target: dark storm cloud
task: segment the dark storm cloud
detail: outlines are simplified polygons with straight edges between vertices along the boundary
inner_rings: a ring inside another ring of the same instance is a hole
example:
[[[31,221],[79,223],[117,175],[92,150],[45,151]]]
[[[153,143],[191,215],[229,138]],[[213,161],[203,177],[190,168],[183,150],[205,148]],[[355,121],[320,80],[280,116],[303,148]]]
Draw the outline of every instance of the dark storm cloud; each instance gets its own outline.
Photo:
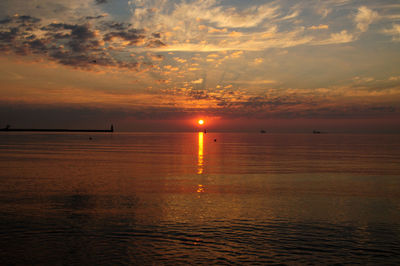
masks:
[[[32,54],[44,56],[48,59],[53,60],[61,64],[79,68],[90,69],[96,66],[110,66],[122,68],[137,69],[138,65],[133,58],[125,58],[116,56],[118,52],[109,53],[107,50],[110,44],[117,38],[128,41],[130,46],[136,46],[148,40],[144,30],[130,28],[131,24],[112,22],[102,23],[98,25],[102,31],[92,25],[88,24],[51,23],[47,25],[41,25],[41,20],[30,16],[19,16],[17,17],[7,18],[0,21],[0,51],[7,52],[13,52],[19,55],[27,55]],[[150,35],[150,42],[154,41],[154,35]]]

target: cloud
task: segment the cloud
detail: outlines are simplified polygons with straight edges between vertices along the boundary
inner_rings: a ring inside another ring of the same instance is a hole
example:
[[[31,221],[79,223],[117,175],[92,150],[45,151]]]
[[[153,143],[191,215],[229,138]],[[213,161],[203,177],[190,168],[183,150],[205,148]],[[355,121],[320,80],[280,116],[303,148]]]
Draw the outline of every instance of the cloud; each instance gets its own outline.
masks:
[[[358,8],[358,12],[355,18],[355,22],[358,30],[359,30],[362,32],[364,32],[368,30],[369,25],[379,18],[379,17],[378,13],[372,10],[365,6],[361,6],[363,7]]]
[[[22,15],[28,15],[42,20],[43,24],[49,24],[53,22],[61,22],[73,24],[81,23],[82,18],[89,17],[95,17],[104,13],[104,12],[100,6],[95,4],[95,0],[44,0],[36,1],[14,0],[4,0],[0,2],[0,18],[7,16],[13,16],[17,14]]]
[[[115,2],[116,8],[111,8],[113,2],[104,0],[72,0],[67,2],[59,0],[44,0],[37,9],[29,0],[25,7],[29,15],[42,19],[41,24],[48,25],[52,23],[63,23],[71,25],[83,25],[85,21],[90,23],[89,28],[93,31],[99,31],[106,43],[104,48],[117,50],[139,48],[144,51],[153,49],[157,51],[223,51],[229,50],[258,51],[271,48],[290,47],[307,44],[327,43],[337,41],[342,43],[356,40],[357,33],[352,33],[347,26],[347,36],[329,32],[325,34],[318,31],[337,27],[336,20],[350,17],[345,11],[349,9],[350,1],[319,1],[315,4],[311,4],[306,1],[302,1],[294,6],[290,5],[284,1],[274,1],[267,3],[253,1],[239,4],[231,1],[204,0],[179,1],[151,0],[152,1],[134,0],[123,2],[127,10],[116,9],[123,4]],[[344,23],[356,23],[358,31],[366,31],[370,24],[378,18],[378,13],[365,6],[358,8],[353,21],[344,21]],[[311,25],[310,21],[315,22],[315,17],[308,18],[303,15],[316,12],[325,18],[329,14],[339,14],[332,20],[326,21],[321,18],[321,24]],[[10,4],[7,12],[12,13],[17,11],[22,14],[22,1],[16,0],[15,4]],[[28,16],[21,16],[20,20],[26,23],[33,23]],[[2,18],[0,25],[10,24],[11,18]],[[144,33],[132,33],[132,30],[142,30]],[[37,37],[46,32],[35,32]],[[322,40],[331,34],[330,40]],[[7,6],[0,4],[0,8]],[[81,47],[76,43],[77,48]]]
[[[6,48],[10,48],[10,46],[17,37],[19,32],[18,28],[12,28],[5,31],[0,32],[0,48],[3,48],[4,51]]]
[[[257,79],[253,80],[237,80],[232,82],[236,84],[249,85],[266,85],[275,84],[278,82],[274,80],[262,80]]]
[[[211,38],[208,42],[200,41],[202,42],[184,42],[174,41],[163,47],[159,47],[158,51],[192,51],[201,52],[230,51],[256,51],[265,50],[271,48],[284,48],[296,46],[304,44],[314,44],[313,41],[314,37],[305,35],[305,27],[298,27],[290,31],[282,32],[276,32],[276,26],[265,30],[252,33],[243,34],[243,38],[238,39],[230,37],[229,34],[219,36],[219,38],[215,40]]]
[[[167,84],[171,83],[171,80],[161,79],[157,81],[159,84]]]
[[[174,5],[168,4],[168,1],[158,0],[149,1],[131,0],[130,5],[133,16],[130,22],[137,28],[148,28],[163,33],[161,40],[166,46],[155,47],[160,51],[215,51],[238,50],[261,50],[281,46],[288,47],[304,43],[305,39],[310,41],[310,37],[305,37],[303,28],[294,26],[292,21],[300,15],[300,10],[290,8],[288,11],[280,6],[280,2],[274,2],[266,4],[235,5],[231,3],[212,0],[203,1],[199,0],[178,2]],[[276,24],[283,24],[289,23],[281,28]],[[286,31],[278,31],[284,29]]]
[[[0,50],[4,52],[13,52],[19,55],[36,55],[61,64],[84,69],[92,69],[98,67],[109,67],[128,68],[133,70],[138,69],[139,64],[131,58],[127,59],[119,56],[118,52],[113,45],[117,42],[118,45],[138,47],[138,46],[150,48],[163,46],[164,44],[158,40],[159,34],[148,34],[143,30],[133,28],[128,24],[113,22],[97,24],[84,23],[82,24],[76,24],[60,22],[44,25],[41,19],[30,16],[23,15],[6,18],[0,24]],[[95,27],[102,27],[102,31],[99,30]],[[114,49],[112,53],[108,51]]]
[[[357,76],[353,78],[353,81],[356,83],[369,83],[375,81],[375,78],[371,77],[361,77]]]
[[[237,37],[235,38],[243,36],[243,33],[235,31],[233,31],[229,33],[229,36],[232,37]]]
[[[308,29],[313,30],[329,29],[329,26],[325,24],[321,24],[317,26],[314,25],[309,27],[308,28]]]
[[[207,58],[219,58],[220,56],[218,54],[214,53],[210,54],[209,55],[208,53]]]
[[[199,79],[191,81],[192,84],[202,84],[203,82],[203,78],[199,78]]]
[[[149,40],[146,44],[145,46],[148,48],[152,48],[165,47],[167,46],[165,43],[157,39],[158,40],[154,39],[153,40]]]
[[[156,112],[159,102],[178,110],[186,108],[210,107],[215,113],[223,113],[232,110],[237,114],[258,111],[265,116],[268,112],[285,114],[298,112],[302,114],[320,111],[325,114],[330,112],[343,102],[354,102],[355,94],[362,92],[369,95],[366,90],[380,85],[378,80],[368,80],[375,69],[395,69],[393,60],[379,61],[391,57],[392,49],[384,50],[381,56],[376,55],[367,62],[363,53],[372,49],[369,44],[358,50],[360,43],[335,47],[303,47],[316,44],[325,45],[353,42],[376,21],[385,23],[375,25],[388,28],[381,31],[395,40],[400,40],[400,27],[396,21],[383,20],[383,16],[390,15],[397,11],[383,11],[377,3],[365,2],[366,7],[354,7],[354,1],[300,1],[293,5],[288,1],[278,1],[150,0],[119,1],[71,0],[14,1],[4,0],[0,5],[0,48],[2,54],[15,53],[36,60],[55,62],[75,68],[101,71],[105,71],[104,80],[116,80],[115,84],[100,84],[104,90],[126,86],[134,79],[139,81],[128,90],[130,94],[152,86],[154,90],[146,103],[135,102],[141,109],[145,105]],[[328,82],[339,84],[345,80],[350,83],[347,93],[331,88],[322,93],[315,87]],[[364,41],[372,41],[379,46],[381,36],[374,34]],[[312,87],[309,91],[286,88],[291,86]],[[108,70],[121,74],[122,80],[110,76]],[[397,86],[398,79],[385,80],[392,87]],[[171,90],[170,94],[158,94],[158,88]],[[122,98],[115,100],[116,104],[130,105]],[[149,69],[146,73],[122,73]],[[83,102],[96,98],[92,93]],[[40,8],[33,7],[33,2],[41,4]],[[317,107],[319,102],[331,106]],[[364,78],[350,80],[357,75]],[[104,102],[108,102],[110,95],[106,95]],[[386,102],[382,101],[377,107],[384,106]],[[186,51],[172,54],[168,51]],[[282,52],[290,53],[282,58]],[[71,77],[80,71],[72,71]],[[15,12],[23,15],[14,17]],[[383,97],[391,98],[382,92]]]
[[[90,49],[96,48],[100,45],[99,44],[98,42],[94,40],[96,36],[94,32],[90,29],[88,25],[70,25],[64,24],[64,29],[66,29],[71,30],[70,34],[65,36],[69,39],[67,42],[73,52],[85,52]],[[93,40],[92,43],[88,41]]]
[[[353,42],[358,39],[360,32],[365,32],[373,22],[380,18],[377,12],[366,6],[357,7],[353,18],[350,13],[354,8],[354,4],[346,0],[337,0],[319,1],[313,4],[304,0],[295,5],[289,5],[284,1],[275,1],[266,3],[253,2],[239,5],[226,1],[207,0],[179,1],[172,6],[168,1],[160,0],[145,1],[139,0],[131,0],[130,5],[133,16],[130,22],[137,28],[150,28],[163,34],[159,40],[165,44],[155,47],[158,51],[201,51],[205,52],[218,51],[259,51],[274,48],[285,48],[303,45],[315,45]],[[350,30],[355,22],[357,31]],[[329,31],[332,27],[336,31],[339,27],[339,32]],[[313,25],[316,21],[321,21],[321,23]],[[336,15],[328,18],[331,14]]]
[[[338,44],[351,42],[355,40],[357,38],[352,34],[347,32],[347,30],[342,30],[341,32],[337,33],[332,33],[328,39],[316,42],[315,44],[317,45],[321,45]]]
[[[182,58],[176,57],[173,58],[173,59],[178,62],[182,64],[187,62],[187,60]]]
[[[132,25],[131,24],[122,22],[107,21],[103,23],[108,29],[121,31],[129,29]]]
[[[87,16],[86,19],[89,20],[95,20],[107,17],[109,15],[105,14],[102,14],[104,15],[92,16]]]
[[[264,59],[262,58],[255,58],[253,62],[253,64],[258,65],[264,62]]]
[[[209,0],[207,1],[197,1],[190,3],[184,2],[176,6],[176,8],[172,14],[172,16],[180,19],[184,21],[195,18],[199,20],[206,21],[215,25],[221,28],[247,28],[254,27],[258,25],[268,18],[270,19],[276,17],[278,7],[274,4],[268,4],[250,7],[240,10],[234,7],[229,7],[217,6],[218,2],[214,0]]]
[[[16,21],[21,23],[25,25],[34,24],[41,21],[41,19],[33,17],[28,15],[23,15],[21,16],[19,15],[14,16],[16,17]]]
[[[400,41],[400,24],[394,24],[391,29],[384,29],[383,32],[384,34],[392,36],[392,40],[395,41]]]
[[[239,58],[243,53],[243,51],[237,51],[233,52],[230,56],[232,58]]]
[[[210,27],[209,29],[208,27],[208,33],[227,33],[228,30],[226,28],[220,29]]]
[[[104,41],[111,42],[116,39],[121,39],[129,42],[129,45],[134,45],[142,41],[145,37],[143,34],[145,32],[142,30],[134,29],[130,29],[126,31],[118,31],[110,32],[104,35]]]
[[[316,9],[317,14],[321,15],[322,18],[326,18],[328,15],[332,10],[330,8],[324,7],[320,7]]]
[[[166,58],[162,55],[155,54],[149,53],[147,55],[151,60],[156,61],[162,61]]]

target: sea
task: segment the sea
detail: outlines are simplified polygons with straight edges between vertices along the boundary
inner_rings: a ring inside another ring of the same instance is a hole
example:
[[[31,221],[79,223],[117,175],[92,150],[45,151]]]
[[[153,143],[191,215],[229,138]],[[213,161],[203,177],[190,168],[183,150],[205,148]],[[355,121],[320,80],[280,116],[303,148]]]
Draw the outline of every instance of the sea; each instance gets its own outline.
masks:
[[[57,133],[0,132],[0,260],[2,265],[295,265],[400,265],[400,135],[336,134],[205,133],[201,132],[178,133]]]

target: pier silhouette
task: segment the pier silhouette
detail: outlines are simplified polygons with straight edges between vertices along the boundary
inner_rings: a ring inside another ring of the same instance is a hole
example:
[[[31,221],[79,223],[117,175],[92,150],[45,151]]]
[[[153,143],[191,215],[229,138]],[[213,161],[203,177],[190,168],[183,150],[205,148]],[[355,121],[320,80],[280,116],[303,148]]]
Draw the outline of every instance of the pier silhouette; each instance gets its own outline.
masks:
[[[39,129],[27,128],[11,128],[8,124],[5,128],[1,129],[0,130],[0,131],[7,132],[114,132],[114,128],[112,124],[110,128],[111,129],[103,129],[105,130],[97,129],[51,129],[43,128]]]

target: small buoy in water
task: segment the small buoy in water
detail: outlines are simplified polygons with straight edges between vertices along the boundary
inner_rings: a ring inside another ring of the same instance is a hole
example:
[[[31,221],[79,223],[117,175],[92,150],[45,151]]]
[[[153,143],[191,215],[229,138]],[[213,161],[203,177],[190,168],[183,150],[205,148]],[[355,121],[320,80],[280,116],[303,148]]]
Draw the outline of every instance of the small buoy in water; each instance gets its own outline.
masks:
[[[92,137],[89,137],[89,140],[92,140]]]
[[[218,141],[216,140],[218,139],[214,139],[214,142]]]

